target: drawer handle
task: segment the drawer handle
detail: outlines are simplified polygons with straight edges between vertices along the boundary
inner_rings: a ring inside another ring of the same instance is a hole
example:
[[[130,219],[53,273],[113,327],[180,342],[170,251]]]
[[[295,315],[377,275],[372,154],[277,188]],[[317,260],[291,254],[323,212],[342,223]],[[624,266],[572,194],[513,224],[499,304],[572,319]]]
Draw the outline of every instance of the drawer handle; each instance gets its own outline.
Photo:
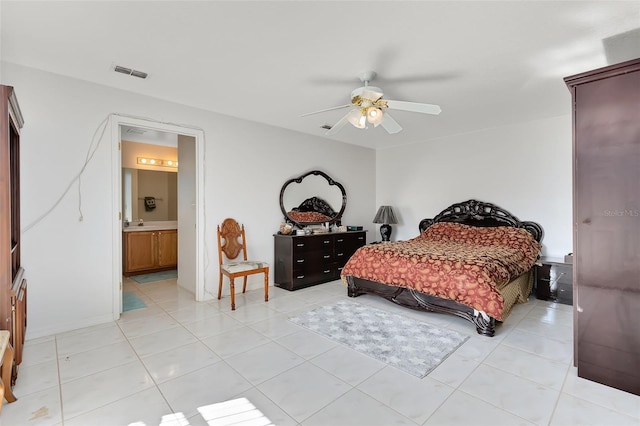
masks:
[[[362,240],[365,238],[361,236],[357,238],[359,239],[357,240]]]
[[[298,258],[297,263],[302,263],[306,260],[304,259],[299,259]]]
[[[326,259],[330,258],[330,255],[324,255],[323,258]]]
[[[340,257],[344,255],[344,253],[338,253],[337,256]]]
[[[332,271],[330,270],[326,270],[322,271],[326,274],[326,273],[330,273]]]
[[[324,240],[324,244],[330,244],[331,241],[329,240]]]
[[[299,243],[298,242],[297,247],[303,247],[304,245],[304,243]]]
[[[337,242],[342,242],[345,240],[343,239],[338,239]]]
[[[300,279],[304,278],[304,275],[300,275],[295,278]]]

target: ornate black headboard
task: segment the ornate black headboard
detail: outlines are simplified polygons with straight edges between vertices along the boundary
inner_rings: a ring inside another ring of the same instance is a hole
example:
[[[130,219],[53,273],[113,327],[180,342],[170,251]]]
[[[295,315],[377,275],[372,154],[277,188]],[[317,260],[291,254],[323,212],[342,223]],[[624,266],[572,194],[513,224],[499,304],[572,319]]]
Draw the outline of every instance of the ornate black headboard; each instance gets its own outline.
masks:
[[[538,242],[542,241],[544,234],[543,228],[538,223],[529,221],[521,221],[509,212],[493,204],[474,200],[470,200],[460,203],[454,204],[445,209],[432,219],[423,219],[419,224],[419,229],[421,233],[431,225],[438,222],[455,222],[473,226],[484,227],[509,226],[524,229],[531,233]]]

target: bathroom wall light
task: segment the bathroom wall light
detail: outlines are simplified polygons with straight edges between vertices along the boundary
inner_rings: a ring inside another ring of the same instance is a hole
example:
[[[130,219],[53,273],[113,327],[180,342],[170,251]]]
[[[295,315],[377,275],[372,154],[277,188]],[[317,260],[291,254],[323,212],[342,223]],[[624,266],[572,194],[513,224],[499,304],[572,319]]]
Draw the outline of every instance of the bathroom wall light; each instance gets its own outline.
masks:
[[[145,157],[137,157],[137,164],[145,165],[158,166],[172,167],[177,168],[178,166],[178,162],[174,160],[170,160],[160,159]]]

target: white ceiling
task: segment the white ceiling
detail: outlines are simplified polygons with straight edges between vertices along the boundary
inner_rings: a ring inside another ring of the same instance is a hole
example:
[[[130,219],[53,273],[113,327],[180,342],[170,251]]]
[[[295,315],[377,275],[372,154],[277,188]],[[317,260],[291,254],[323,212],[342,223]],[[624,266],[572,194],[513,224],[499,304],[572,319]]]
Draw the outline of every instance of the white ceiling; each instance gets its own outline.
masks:
[[[1,1],[2,60],[229,115],[320,136],[325,132],[320,126],[334,123],[347,111],[339,110],[300,118],[300,114],[349,103],[351,90],[361,85],[357,75],[371,68],[381,77],[373,83],[384,90],[385,98],[439,104],[444,112],[437,116],[398,111],[392,114],[405,130],[390,136],[381,127],[359,130],[347,125],[332,139],[373,148],[396,146],[486,128],[568,114],[570,98],[562,77],[608,65],[603,40],[630,31],[626,37],[614,38],[608,46],[620,47],[616,61],[640,56],[640,1],[518,1],[253,1],[161,1],[61,2]],[[116,64],[150,73],[146,81],[112,72]]]

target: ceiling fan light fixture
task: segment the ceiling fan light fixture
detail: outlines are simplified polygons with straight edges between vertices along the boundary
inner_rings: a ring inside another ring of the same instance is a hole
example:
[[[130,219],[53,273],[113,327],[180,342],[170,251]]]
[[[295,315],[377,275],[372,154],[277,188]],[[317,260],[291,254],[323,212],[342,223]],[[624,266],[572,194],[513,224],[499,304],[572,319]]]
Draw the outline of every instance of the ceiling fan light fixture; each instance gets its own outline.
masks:
[[[351,103],[305,114],[303,116],[339,109],[352,108],[332,126],[322,126],[328,130],[325,134],[329,136],[334,135],[348,123],[359,129],[367,129],[371,123],[374,127],[381,125],[387,133],[394,134],[402,131],[402,127],[389,114],[389,110],[397,110],[436,115],[440,114],[441,109],[438,105],[405,101],[383,99],[385,93],[378,87],[368,85],[376,75],[372,70],[360,75],[363,86],[355,89],[351,93]]]
[[[366,110],[354,109],[349,114],[347,119],[353,126],[357,128],[362,129],[366,128],[366,124],[367,120]]]
[[[376,126],[381,123],[384,117],[383,118],[383,113],[381,109],[373,106],[372,106],[368,108],[367,109],[367,121],[375,126]]]

